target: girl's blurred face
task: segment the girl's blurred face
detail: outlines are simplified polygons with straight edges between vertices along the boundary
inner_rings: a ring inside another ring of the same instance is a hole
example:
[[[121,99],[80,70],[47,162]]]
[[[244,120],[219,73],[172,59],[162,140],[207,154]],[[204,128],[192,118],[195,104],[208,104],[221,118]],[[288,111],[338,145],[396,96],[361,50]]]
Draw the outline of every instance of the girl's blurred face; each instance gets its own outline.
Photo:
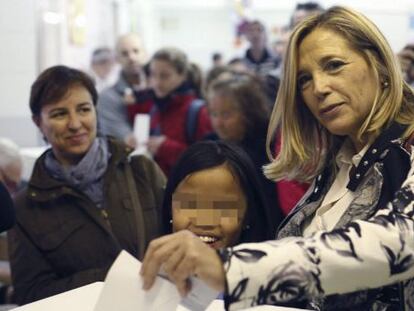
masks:
[[[150,86],[154,91],[157,97],[162,98],[167,96],[184,82],[186,78],[185,74],[178,73],[176,69],[170,62],[162,60],[152,60],[150,64]]]
[[[246,128],[246,124],[244,116],[242,112],[238,107],[237,103],[234,102],[234,99],[228,96],[222,96],[218,94],[212,94],[212,96],[209,96],[208,107],[210,118],[214,131],[216,132],[220,139],[228,141],[238,142],[244,139]]]
[[[173,194],[172,203],[173,232],[186,229],[191,231],[212,247],[216,249],[233,245],[237,243],[240,235],[242,223],[247,207],[247,202],[242,190],[237,179],[232,173],[226,164],[197,172],[187,176],[179,185]]]
[[[96,136],[97,127],[96,114],[91,95],[87,89],[80,85],[73,85],[67,92],[63,98],[56,102],[48,104],[42,107],[39,117],[33,117],[34,121],[52,148],[56,159],[63,165],[73,165],[79,162],[89,149]]]

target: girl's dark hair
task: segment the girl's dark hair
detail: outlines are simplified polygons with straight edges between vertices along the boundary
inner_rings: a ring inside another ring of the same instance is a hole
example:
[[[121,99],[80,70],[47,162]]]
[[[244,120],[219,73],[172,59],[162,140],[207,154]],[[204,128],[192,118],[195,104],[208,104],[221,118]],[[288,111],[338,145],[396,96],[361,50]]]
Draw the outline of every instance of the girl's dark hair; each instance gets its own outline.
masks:
[[[43,106],[61,100],[72,86],[79,85],[85,87],[90,94],[94,105],[96,106],[98,95],[93,80],[85,73],[79,70],[60,65],[58,66],[54,66],[47,69],[41,73],[32,85],[31,89],[29,105],[33,116],[38,116],[40,113]]]
[[[259,178],[251,160],[244,150],[236,145],[227,142],[217,141],[201,141],[190,146],[182,155],[174,167],[169,177],[166,188],[162,210],[162,218],[164,234],[172,233],[172,196],[179,184],[190,174],[225,164],[229,167],[233,175],[238,179],[243,192],[247,200],[247,208],[243,222],[239,243],[250,242],[256,242],[274,238],[271,235],[272,229],[270,224],[269,209],[260,185]]]

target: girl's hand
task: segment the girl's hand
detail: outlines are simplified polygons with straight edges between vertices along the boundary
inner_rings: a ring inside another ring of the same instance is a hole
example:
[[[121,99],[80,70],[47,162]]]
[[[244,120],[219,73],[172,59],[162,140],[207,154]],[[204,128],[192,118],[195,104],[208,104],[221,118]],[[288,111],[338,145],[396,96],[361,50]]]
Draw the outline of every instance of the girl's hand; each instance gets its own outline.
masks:
[[[189,231],[183,230],[151,241],[144,258],[141,269],[140,274],[143,279],[143,287],[146,291],[151,288],[159,271],[162,266],[168,277],[177,287],[180,294],[184,296],[190,291],[191,287],[188,280],[190,276],[195,276],[203,281],[212,288],[218,291],[223,292],[225,288],[225,272],[221,261],[215,250],[204,243],[199,238]]]
[[[148,141],[147,146],[148,150],[151,154],[155,156],[157,154],[158,150],[162,144],[166,139],[166,136],[162,135],[160,136],[151,136]]]

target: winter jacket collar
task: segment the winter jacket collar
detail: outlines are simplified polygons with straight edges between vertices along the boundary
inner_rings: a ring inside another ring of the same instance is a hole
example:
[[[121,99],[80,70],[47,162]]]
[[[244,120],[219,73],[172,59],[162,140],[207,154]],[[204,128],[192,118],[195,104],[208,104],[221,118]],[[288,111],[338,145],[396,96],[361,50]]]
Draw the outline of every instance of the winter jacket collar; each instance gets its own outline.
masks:
[[[252,55],[252,50],[250,49],[247,50],[245,55],[246,59],[247,59],[252,63],[256,64],[260,64],[268,60],[273,58],[268,49],[266,48],[265,48],[262,53],[260,60],[255,60]]]
[[[369,169],[374,163],[384,159],[389,151],[390,146],[395,145],[396,141],[401,137],[407,127],[395,122],[391,126],[382,132],[382,133],[374,142],[365,153],[358,165],[350,174],[350,180],[347,186],[351,191],[355,191],[358,186]],[[326,184],[332,168],[328,165],[325,170],[320,174],[317,177],[315,181],[314,193],[309,197],[310,201],[317,200],[321,194],[321,190]]]
[[[28,187],[28,195],[32,200],[43,201],[47,201],[68,193],[73,194],[74,191],[66,182],[55,179],[50,176],[44,166],[44,160],[49,149],[48,149],[37,159],[33,171]],[[133,151],[131,148],[120,142],[112,138],[108,138],[109,150],[111,154],[108,167],[111,166],[116,166],[128,161],[128,154]]]
[[[170,106],[180,102],[185,102],[178,100],[183,96],[195,96],[194,91],[188,82],[184,82],[184,83],[180,85],[180,86],[165,97],[161,98],[156,97],[154,93],[154,101],[156,106],[158,110],[162,111],[168,109],[169,107]]]
[[[405,168],[409,163],[409,156],[404,156],[401,145],[403,143],[400,138],[407,127],[398,123],[394,123],[380,135],[369,148],[362,158],[357,168],[351,172],[350,181],[347,186],[351,191],[356,191],[365,178],[368,171],[372,171],[372,174],[377,175],[377,169],[369,170],[379,162],[383,162],[385,157],[389,158],[385,166],[389,167],[394,165],[401,166],[401,169],[388,168],[388,171],[393,172],[387,176],[388,182],[394,185],[393,188],[398,186],[399,182],[404,176],[399,175],[406,173],[402,167]],[[278,237],[293,236],[301,236],[301,226],[304,220],[311,216],[319,206],[335,177],[332,165],[326,165],[326,167],[315,179],[302,199],[284,220],[278,229]],[[375,177],[377,186],[381,186],[383,178]],[[369,204],[371,208],[375,208],[374,201]],[[332,159],[328,159],[326,163],[332,163]],[[380,198],[380,202],[387,200],[384,198]],[[364,209],[368,213],[369,209]]]

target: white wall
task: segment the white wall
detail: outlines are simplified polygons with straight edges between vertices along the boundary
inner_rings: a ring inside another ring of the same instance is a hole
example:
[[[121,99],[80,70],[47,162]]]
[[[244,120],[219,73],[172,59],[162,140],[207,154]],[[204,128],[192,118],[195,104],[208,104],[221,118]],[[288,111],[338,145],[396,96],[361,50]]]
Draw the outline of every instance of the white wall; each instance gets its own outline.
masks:
[[[36,70],[37,65],[36,56],[36,27],[35,16],[36,16],[34,0],[16,0],[12,1],[0,1],[0,103],[1,107],[0,112],[0,136],[10,137],[16,141],[19,145],[36,145],[38,136],[36,128],[32,125],[28,105],[29,92],[30,86],[37,73]]]
[[[57,64],[64,64],[85,69],[88,65],[91,51],[96,47],[102,45],[113,46],[117,35],[133,30],[138,32],[142,35],[150,53],[163,46],[177,46],[186,51],[192,60],[198,62],[204,68],[209,68],[211,52],[221,51],[227,59],[242,53],[244,48],[235,48],[234,43],[234,0],[86,0],[86,42],[82,47],[71,44],[68,37],[67,20],[68,0],[1,0],[0,5],[0,102],[0,136],[10,137],[22,146],[33,146],[42,142],[36,128],[32,124],[28,107],[28,99],[31,84],[40,71],[49,66]],[[414,0],[319,0],[326,7],[335,4],[351,6],[361,11],[373,20],[385,34],[394,50],[398,51],[408,41],[414,41],[414,31],[409,29],[409,16],[414,14]],[[269,28],[286,24],[297,1],[275,0],[252,0],[251,17],[261,19]],[[61,14],[62,20],[55,25],[44,23],[43,15],[48,9]]]
[[[209,67],[211,54],[215,51],[221,51],[227,59],[242,53],[242,49],[236,49],[233,43],[234,37],[234,0],[215,0],[203,1],[181,0],[152,0],[146,2],[146,12],[150,12],[152,20],[146,20],[143,31],[149,50],[153,52],[160,47],[173,45],[181,48],[187,52],[191,59],[199,63],[205,68]],[[352,7],[362,12],[374,21],[386,36],[395,52],[401,49],[408,40],[410,35],[408,27],[410,11],[413,12],[413,1],[407,0],[335,0],[320,0],[319,2],[325,7],[337,4]],[[269,29],[273,27],[286,25],[295,6],[297,1],[271,0],[253,0],[250,12],[250,17],[262,20]],[[137,12],[137,15],[145,11]],[[135,0],[141,2],[146,0]]]
[[[87,70],[91,53],[94,48],[104,45],[113,46],[118,32],[128,32],[130,27],[128,0],[86,0],[86,43],[82,46],[75,46],[69,40],[67,20],[68,0],[1,0],[0,5],[0,86],[0,136],[9,137],[19,145],[24,147],[42,144],[42,139],[37,129],[32,123],[30,111],[28,106],[30,87],[38,74],[47,67],[58,64],[63,64]],[[55,12],[60,19],[55,23],[45,22],[44,16],[46,12]],[[117,13],[112,10],[114,6],[118,7]]]
[[[58,64],[63,64],[77,68],[85,69],[89,67],[90,55],[94,48],[101,46],[106,46],[113,47],[116,38],[120,32],[126,32],[130,26],[128,16],[126,12],[129,8],[127,0],[85,0],[85,24],[86,36],[85,43],[80,45],[74,44],[70,39],[68,20],[68,16],[70,7],[68,0],[43,0],[43,2],[38,0],[37,2],[42,3],[40,11],[39,21],[40,25],[39,30],[39,40],[40,44],[39,51],[40,57],[39,71],[51,66]],[[49,11],[53,11],[59,14],[61,18],[60,22],[55,24],[51,24],[44,21],[44,15]],[[119,21],[117,25],[114,24]]]

